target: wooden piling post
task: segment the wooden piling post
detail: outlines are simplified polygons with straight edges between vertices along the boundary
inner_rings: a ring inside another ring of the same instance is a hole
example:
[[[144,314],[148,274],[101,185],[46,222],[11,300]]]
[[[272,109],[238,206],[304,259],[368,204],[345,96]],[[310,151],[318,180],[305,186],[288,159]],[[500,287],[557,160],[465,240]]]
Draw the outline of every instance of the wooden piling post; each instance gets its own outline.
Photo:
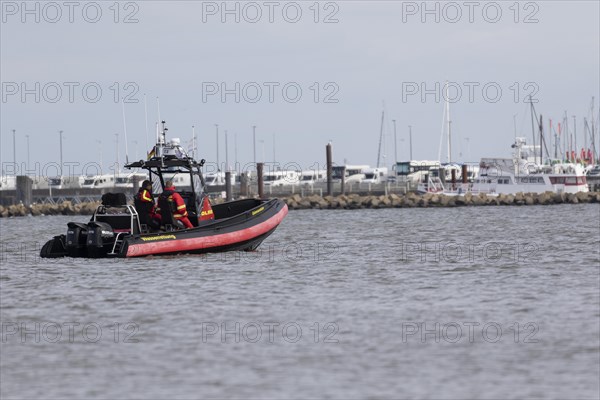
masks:
[[[33,181],[27,176],[16,176],[16,200],[17,204],[22,203],[27,207],[31,205],[32,201],[32,189]]]
[[[240,176],[240,193],[239,191],[240,196],[247,197],[249,192],[248,187],[248,177],[245,171],[243,171]]]
[[[258,189],[258,197],[263,199],[264,195],[264,188],[263,171],[264,163],[257,163],[257,169]]]
[[[341,194],[344,195],[345,195],[345,175],[346,169],[345,165],[342,169],[341,174]]]
[[[456,184],[456,171],[457,170],[453,169],[451,171],[451,177],[452,189],[455,190]]]
[[[228,202],[232,200],[232,193],[231,176],[231,172],[227,171],[226,173],[225,171],[225,181],[226,197],[226,201]]]
[[[326,147],[326,151],[327,173],[327,195],[330,196],[333,194],[332,170],[332,147],[330,142]]]

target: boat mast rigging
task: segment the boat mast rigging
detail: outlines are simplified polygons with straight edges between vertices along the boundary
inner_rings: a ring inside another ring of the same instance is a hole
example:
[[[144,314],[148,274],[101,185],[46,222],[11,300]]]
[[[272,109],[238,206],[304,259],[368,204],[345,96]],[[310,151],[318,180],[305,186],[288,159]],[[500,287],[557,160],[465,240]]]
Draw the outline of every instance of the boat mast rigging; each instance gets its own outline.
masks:
[[[384,124],[384,119],[385,111],[382,111],[381,122],[380,133],[378,150],[377,161],[377,168],[381,167],[380,166],[381,149],[382,143],[383,134]]]
[[[446,100],[446,104],[447,126],[447,133],[448,131],[447,140],[447,155],[448,163],[452,163],[451,156],[451,125],[450,112],[449,91],[449,86],[447,81],[446,83]]]
[[[451,124],[450,115],[449,92],[449,88],[448,81],[446,81],[445,86],[445,106],[443,110],[442,117],[442,123],[439,146],[438,151],[438,159],[441,163],[441,156],[444,134],[446,129],[447,135],[447,162],[451,164]]]

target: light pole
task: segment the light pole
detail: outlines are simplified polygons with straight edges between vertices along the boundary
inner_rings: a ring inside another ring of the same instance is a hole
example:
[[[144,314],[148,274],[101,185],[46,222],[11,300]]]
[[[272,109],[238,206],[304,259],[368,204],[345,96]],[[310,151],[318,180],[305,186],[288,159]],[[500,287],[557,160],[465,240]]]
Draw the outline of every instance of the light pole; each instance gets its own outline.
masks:
[[[227,130],[225,130],[225,153],[226,151],[225,158],[225,172],[229,171],[228,154],[228,139]]]
[[[219,156],[219,135],[218,124],[215,124],[216,130],[216,157],[217,167],[217,171],[220,171]]]
[[[63,139],[63,132],[61,129],[59,132],[60,156],[60,175],[62,179],[63,173],[63,149],[62,145]]]
[[[29,135],[26,135],[27,147],[27,169],[29,172],[30,164],[30,148]]]
[[[234,151],[235,165],[236,167],[234,168],[238,168],[237,166],[238,162],[237,145],[237,132],[235,132],[234,135]]]
[[[265,160],[265,156],[264,145],[264,140],[259,140],[260,144],[261,142],[262,148],[262,161],[264,164]]]
[[[409,139],[410,155],[410,159],[412,162],[413,158],[412,143],[412,128],[409,124]]]
[[[12,130],[13,134],[13,170],[16,176],[17,172],[16,153],[16,130],[14,129]]]
[[[254,164],[256,168],[256,126],[253,126],[253,154]]]
[[[394,128],[394,147],[395,159],[395,163],[399,162],[398,161],[397,152],[397,143],[396,126],[396,119],[392,120]]]
[[[117,133],[115,134],[116,140],[115,138],[116,146],[116,160],[115,177],[117,173],[120,172],[119,159],[119,134]],[[116,184],[116,179],[115,182]]]
[[[99,146],[99,153],[100,167],[101,172],[103,168],[102,151],[102,141],[100,140],[96,140],[96,144],[97,142]]]

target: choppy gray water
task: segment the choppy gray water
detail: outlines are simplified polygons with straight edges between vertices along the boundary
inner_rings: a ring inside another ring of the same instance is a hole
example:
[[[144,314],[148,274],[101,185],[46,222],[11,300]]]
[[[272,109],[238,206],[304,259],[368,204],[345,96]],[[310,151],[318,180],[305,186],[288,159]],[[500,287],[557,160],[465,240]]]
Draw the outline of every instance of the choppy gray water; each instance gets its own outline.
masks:
[[[341,211],[293,211],[257,253],[113,260],[41,260],[36,256],[43,241],[64,231],[66,222],[86,217],[46,217],[0,220],[2,237],[0,288],[2,334],[0,365],[1,398],[547,398],[598,398],[600,394],[600,207],[596,205],[563,205],[542,207],[487,207],[451,209],[404,209]]]

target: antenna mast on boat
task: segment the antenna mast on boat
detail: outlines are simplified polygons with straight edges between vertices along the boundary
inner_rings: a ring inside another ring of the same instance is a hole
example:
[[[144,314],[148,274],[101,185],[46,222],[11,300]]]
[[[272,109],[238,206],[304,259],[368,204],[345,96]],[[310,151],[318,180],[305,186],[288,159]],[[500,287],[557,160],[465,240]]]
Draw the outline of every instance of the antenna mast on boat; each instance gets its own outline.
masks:
[[[159,124],[162,120],[161,121],[160,109],[159,98],[158,96],[156,97],[157,107],[158,118],[158,122]]]
[[[159,122],[156,122],[155,125],[155,144],[158,144],[159,140]],[[158,151],[157,149],[156,151]]]
[[[161,160],[161,165],[164,165],[163,161],[164,153],[164,146],[166,143],[166,132],[169,128],[166,128],[166,121],[161,121],[162,127],[162,129],[159,134],[159,139],[157,145],[157,152],[159,153]]]
[[[384,125],[384,119],[385,111],[382,111],[381,124],[380,131],[379,144],[378,149],[377,164],[377,168],[381,167],[380,166],[380,162],[381,152],[382,141]]]
[[[125,142],[126,160],[126,164],[129,164],[128,155],[128,144],[126,122],[125,114],[124,99],[122,99],[122,108],[123,120],[124,130]]]

